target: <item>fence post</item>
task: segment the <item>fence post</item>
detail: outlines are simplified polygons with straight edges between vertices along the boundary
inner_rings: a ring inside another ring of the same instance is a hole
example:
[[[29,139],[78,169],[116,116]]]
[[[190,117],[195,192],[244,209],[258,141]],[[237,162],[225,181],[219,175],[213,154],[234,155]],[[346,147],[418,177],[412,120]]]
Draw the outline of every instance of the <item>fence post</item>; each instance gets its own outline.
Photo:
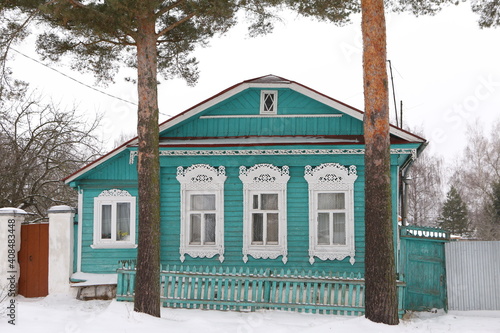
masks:
[[[15,208],[1,208],[0,211],[0,297],[4,291],[10,297],[14,296],[17,292],[17,285],[19,278],[19,273],[18,254],[21,244],[21,223],[23,223],[27,213],[23,210]]]
[[[74,221],[75,210],[71,207],[62,205],[52,207],[48,210],[49,224],[49,283],[48,287],[49,295],[58,294],[66,294],[70,293],[70,278],[73,273],[73,259],[74,229],[73,225]]]

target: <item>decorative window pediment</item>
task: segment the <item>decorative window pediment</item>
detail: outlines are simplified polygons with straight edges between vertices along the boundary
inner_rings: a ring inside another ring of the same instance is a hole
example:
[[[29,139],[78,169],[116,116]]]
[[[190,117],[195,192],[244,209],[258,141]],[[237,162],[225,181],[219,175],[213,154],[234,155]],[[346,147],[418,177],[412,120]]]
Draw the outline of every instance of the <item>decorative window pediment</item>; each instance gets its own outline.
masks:
[[[224,257],[224,222],[223,218],[224,196],[224,183],[226,178],[224,165],[217,169],[206,164],[196,164],[185,169],[181,166],[177,168],[177,179],[181,185],[181,224],[180,247],[180,259],[183,263],[186,253],[192,257],[209,258],[219,255],[219,261],[223,263]]]
[[[130,195],[129,191],[117,189],[103,190],[98,196],[94,198],[94,239],[92,248],[124,248],[135,247],[136,207],[136,198]]]
[[[337,163],[326,163],[316,167],[306,166],[304,177],[308,183],[309,191],[309,260],[312,265],[316,257],[322,260],[342,260],[350,256],[350,263],[355,264],[354,217],[354,183],[357,178],[356,166],[352,165],[348,168]]]
[[[244,262],[248,262],[248,254],[254,258],[271,259],[277,259],[281,254],[283,263],[287,262],[286,198],[287,183],[290,177],[288,166],[284,166],[280,168],[270,164],[258,164],[248,169],[241,165],[239,179],[243,182],[244,190],[243,196],[244,204],[244,221],[243,250],[242,248]]]

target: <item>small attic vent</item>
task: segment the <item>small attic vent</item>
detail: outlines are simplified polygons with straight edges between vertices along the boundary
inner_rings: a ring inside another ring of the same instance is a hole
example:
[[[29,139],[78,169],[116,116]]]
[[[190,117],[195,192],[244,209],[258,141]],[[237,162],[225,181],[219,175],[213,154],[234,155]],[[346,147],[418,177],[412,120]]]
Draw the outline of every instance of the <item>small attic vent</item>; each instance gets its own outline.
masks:
[[[277,91],[264,90],[261,91],[261,95],[260,114],[277,114]]]

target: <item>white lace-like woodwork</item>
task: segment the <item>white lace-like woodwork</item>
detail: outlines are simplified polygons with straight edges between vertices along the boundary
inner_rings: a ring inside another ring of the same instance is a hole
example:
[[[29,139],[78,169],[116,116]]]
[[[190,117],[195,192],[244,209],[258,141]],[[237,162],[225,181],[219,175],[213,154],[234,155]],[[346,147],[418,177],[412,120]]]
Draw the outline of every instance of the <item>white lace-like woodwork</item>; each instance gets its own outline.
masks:
[[[109,190],[105,190],[100,193],[98,197],[131,197],[130,193],[129,192],[125,190],[115,189],[111,189]]]
[[[283,264],[287,262],[287,235],[286,220],[287,216],[286,207],[287,183],[290,177],[288,165],[280,168],[270,164],[258,164],[248,169],[244,166],[240,166],[240,173],[239,178],[243,183],[244,191],[243,195],[244,217],[243,225],[244,229],[243,240],[243,260],[246,264],[249,255],[256,259],[275,259],[282,255]],[[278,207],[279,211],[278,224],[278,244],[274,245],[262,245],[252,244],[252,218],[250,210],[253,196],[269,192],[278,193]]]
[[[269,155],[361,155],[365,154],[365,149],[359,148],[355,149],[262,149],[256,150],[252,149],[248,150],[165,150],[161,149],[158,154],[161,156],[246,156]],[[417,159],[417,149],[411,148],[394,148],[389,151],[392,155],[406,154],[412,155],[412,159]],[[128,163],[133,164],[138,153],[136,150],[131,150]]]
[[[337,163],[326,163],[314,168],[309,165],[305,167],[305,173],[304,177],[308,183],[309,191],[309,262],[313,264],[316,257],[322,260],[343,260],[349,256],[351,265],[355,263],[354,217],[354,183],[357,178],[356,166],[352,165],[348,168]],[[346,216],[345,220],[346,240],[345,245],[341,244],[327,245],[318,245],[318,228],[317,221],[318,211],[317,194],[321,192],[345,193],[345,210]]]
[[[184,169],[181,165],[177,169],[177,179],[181,185],[181,217],[180,240],[180,261],[184,262],[186,254],[194,258],[211,258],[217,255],[220,262],[224,262],[224,216],[223,212],[224,202],[224,183],[226,179],[225,171],[225,167],[221,165],[218,169],[206,164],[196,164]],[[216,209],[215,244],[211,245],[196,245],[190,244],[189,218],[188,213],[188,196],[192,194],[215,194],[216,198]]]

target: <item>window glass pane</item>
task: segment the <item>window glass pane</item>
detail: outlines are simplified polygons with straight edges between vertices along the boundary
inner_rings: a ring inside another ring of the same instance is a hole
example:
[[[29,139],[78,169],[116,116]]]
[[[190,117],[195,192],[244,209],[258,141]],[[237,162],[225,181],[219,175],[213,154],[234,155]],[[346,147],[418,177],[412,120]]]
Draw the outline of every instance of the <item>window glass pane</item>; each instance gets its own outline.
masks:
[[[101,239],[111,239],[111,216],[112,206],[110,205],[102,205],[101,208]]]
[[[258,209],[259,207],[259,198],[258,200],[259,196],[257,195],[253,195],[253,209]]]
[[[204,243],[207,244],[215,244],[215,232],[216,218],[216,214],[205,214],[205,236]]]
[[[267,216],[267,244],[278,244],[279,224],[278,222],[279,218],[279,214],[277,213],[268,213]]]
[[[334,213],[332,214],[333,224],[333,244],[337,244],[344,245],[346,244],[346,240],[345,219],[345,214],[343,213]]]
[[[201,244],[201,215],[199,214],[191,214],[190,217],[190,244]]]
[[[191,195],[191,210],[199,211],[206,210],[215,210],[215,194],[197,194],[195,195]]]
[[[264,210],[278,210],[278,194],[274,193],[276,194],[261,194],[261,209]]]
[[[117,203],[117,221],[116,234],[117,232],[116,239],[117,241],[122,240],[130,240],[130,203]]]
[[[252,243],[255,244],[262,244],[263,240],[263,214],[259,213],[254,213],[256,214],[252,214]]]
[[[319,193],[318,196],[318,209],[344,209],[345,207],[345,194],[343,193]]]
[[[263,99],[264,97],[264,111],[270,112],[274,111],[274,103],[275,95],[273,94],[266,94],[265,92]]]
[[[317,237],[318,245],[329,245],[330,243],[330,228],[329,217],[329,213],[319,213],[318,216],[318,222]]]

